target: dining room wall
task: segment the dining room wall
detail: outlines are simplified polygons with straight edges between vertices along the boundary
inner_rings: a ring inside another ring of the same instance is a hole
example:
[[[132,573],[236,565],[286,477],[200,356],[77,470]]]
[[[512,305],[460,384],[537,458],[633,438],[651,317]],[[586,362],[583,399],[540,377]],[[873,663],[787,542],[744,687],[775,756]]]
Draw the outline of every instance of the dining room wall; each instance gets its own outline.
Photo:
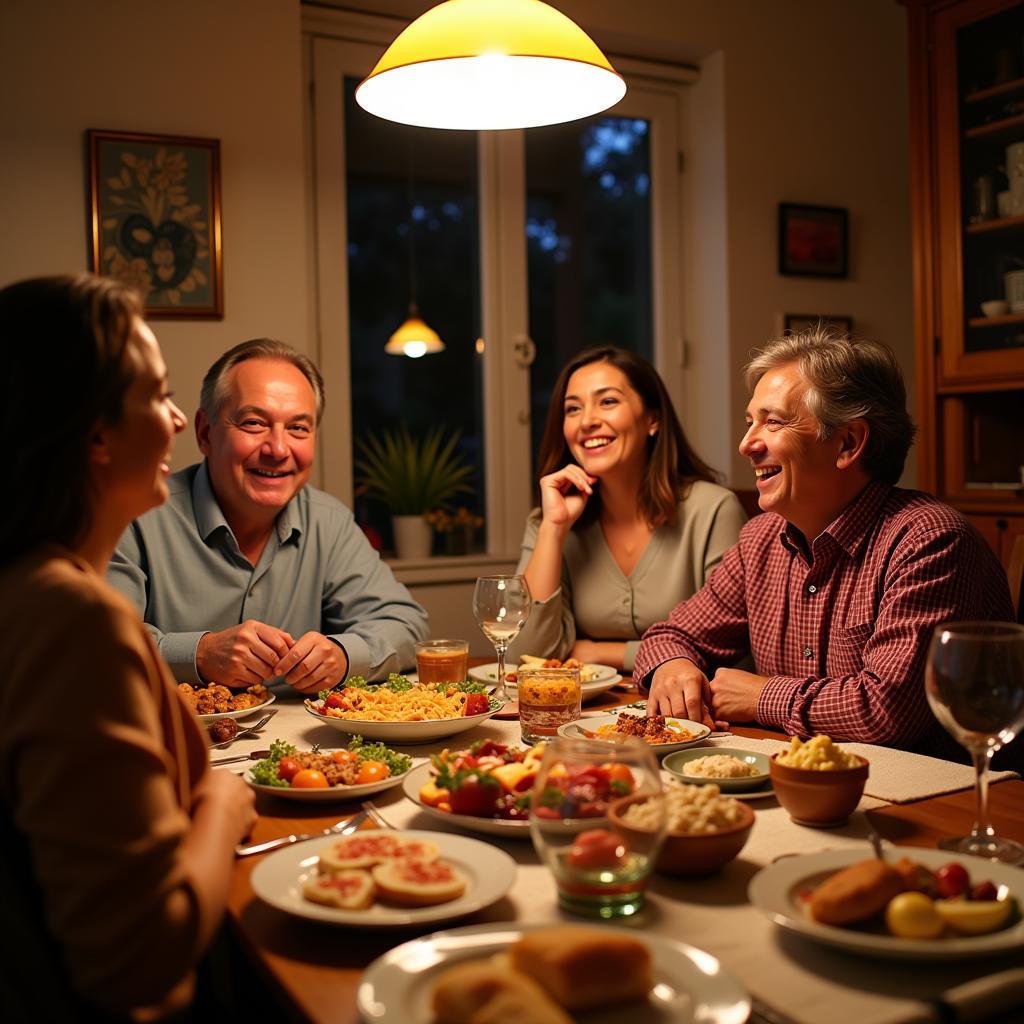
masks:
[[[734,451],[746,399],[739,373],[749,351],[778,330],[783,312],[853,315],[857,332],[892,344],[913,384],[905,11],[891,0],[633,0],[557,0],[558,7],[578,20],[612,53],[696,64],[702,80],[688,91],[683,264],[679,269],[690,365],[665,368],[684,377],[686,425],[699,449],[738,486],[748,485],[749,470]],[[157,322],[176,391],[191,415],[202,374],[219,352],[247,337],[271,334],[316,355],[302,122],[299,0],[181,0],[171,8],[154,0],[5,0],[0,9],[0,203],[6,243],[0,251],[0,280],[87,267],[86,204],[83,133],[91,127],[210,136],[222,140],[225,314],[223,320]],[[780,200],[847,207],[851,214],[851,271],[846,280],[782,277],[776,270],[776,214]],[[412,18],[430,5],[423,0],[339,0],[339,6]],[[197,453],[190,433],[179,442],[178,465],[190,463]]]
[[[0,16],[0,211],[4,243],[0,250],[0,285],[31,275],[88,269],[87,197],[84,133],[90,128],[210,137],[220,139],[223,190],[224,316],[219,320],[156,320],[153,324],[163,348],[176,398],[190,418],[196,408],[201,378],[214,359],[233,344],[251,337],[276,336],[311,354],[315,353],[309,267],[303,135],[300,6],[296,0],[178,0],[173,4],[142,0],[2,0]],[[190,427],[178,441],[173,463],[181,468],[199,456]]]

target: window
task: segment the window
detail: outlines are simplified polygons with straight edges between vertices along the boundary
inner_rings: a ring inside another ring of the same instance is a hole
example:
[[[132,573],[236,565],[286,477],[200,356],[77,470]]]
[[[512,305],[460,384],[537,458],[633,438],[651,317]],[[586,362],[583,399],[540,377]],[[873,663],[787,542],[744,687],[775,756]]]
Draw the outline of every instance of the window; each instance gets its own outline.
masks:
[[[441,132],[379,122],[353,104],[352,89],[398,30],[356,18],[362,38],[379,38],[377,46],[331,37],[351,30],[351,18],[335,12],[304,13],[314,104],[310,123],[320,357],[330,396],[321,433],[321,471],[325,488],[353,505],[353,438],[403,422],[417,432],[436,422],[462,430],[462,450],[478,469],[476,508],[486,519],[486,550],[493,556],[515,557],[532,497],[532,457],[556,372],[573,351],[607,341],[636,349],[656,361],[677,401],[682,384],[677,355],[681,342],[678,140],[683,112],[679,84],[631,81],[628,96],[613,110],[583,121],[524,132]],[[384,342],[405,317],[409,299],[409,228],[414,238],[419,311],[448,345],[446,352],[413,360],[383,354]],[[359,514],[380,525],[385,510],[359,506]]]

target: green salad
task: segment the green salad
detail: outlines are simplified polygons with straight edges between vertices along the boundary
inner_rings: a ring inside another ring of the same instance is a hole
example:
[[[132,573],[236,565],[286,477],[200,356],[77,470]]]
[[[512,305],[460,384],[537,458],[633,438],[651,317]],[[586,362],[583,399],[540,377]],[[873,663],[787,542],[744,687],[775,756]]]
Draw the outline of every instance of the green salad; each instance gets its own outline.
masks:
[[[293,761],[298,749],[292,744],[280,739],[271,742],[269,756],[257,762],[250,770],[252,783],[281,788],[290,788],[295,773],[287,763]],[[412,757],[399,753],[379,742],[370,742],[358,735],[353,735],[345,749],[353,758],[357,766],[370,762],[380,763],[387,767],[389,777],[400,776],[412,768]],[[330,760],[334,754],[322,754],[315,745],[309,754]],[[310,755],[304,755],[304,759],[310,760]]]

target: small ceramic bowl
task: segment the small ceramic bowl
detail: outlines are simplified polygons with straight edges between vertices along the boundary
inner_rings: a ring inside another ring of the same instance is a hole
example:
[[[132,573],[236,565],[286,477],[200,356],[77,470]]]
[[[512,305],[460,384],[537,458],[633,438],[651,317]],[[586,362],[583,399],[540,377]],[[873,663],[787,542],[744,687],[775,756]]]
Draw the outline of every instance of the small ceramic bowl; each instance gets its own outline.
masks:
[[[980,304],[981,312],[987,317],[995,317],[1005,315],[1009,309],[1009,303],[1005,300],[990,300]]]
[[[737,802],[741,815],[738,823],[714,833],[700,834],[667,832],[656,861],[655,870],[663,874],[677,876],[707,875],[720,869],[735,858],[746,844],[755,820],[754,811],[746,804]],[[641,793],[621,798],[609,805],[608,816],[615,829],[628,838],[642,838],[650,834],[647,830],[625,823],[621,816],[629,805],[648,799],[648,795]]]
[[[832,770],[796,768],[777,762],[778,754],[773,754],[769,762],[770,775],[777,800],[788,812],[795,823],[817,827],[837,827],[843,825],[857,806],[863,793],[869,772],[869,761],[858,757],[861,763],[855,768]]]
[[[681,782],[694,785],[716,784],[723,793],[747,792],[764,786],[769,780],[769,757],[765,754],[736,748],[708,746],[709,747],[694,747],[669,754],[662,762],[662,767]],[[736,778],[713,778],[688,774],[688,764],[703,757],[717,754],[730,756],[754,768],[754,774]]]

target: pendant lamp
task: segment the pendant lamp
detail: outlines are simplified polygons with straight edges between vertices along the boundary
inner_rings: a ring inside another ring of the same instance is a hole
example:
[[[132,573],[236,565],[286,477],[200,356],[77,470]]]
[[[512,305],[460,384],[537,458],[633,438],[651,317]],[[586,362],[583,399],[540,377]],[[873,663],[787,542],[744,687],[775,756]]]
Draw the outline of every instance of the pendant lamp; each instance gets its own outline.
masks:
[[[423,127],[450,129],[513,129],[565,122],[595,114],[617,103],[625,93],[626,85],[591,38],[570,19],[541,0],[448,0],[422,14],[393,41],[369,76],[356,89],[356,100],[365,110],[385,119]]]
[[[416,302],[410,303],[408,319],[392,334],[385,346],[385,352],[394,355],[403,355],[414,358],[443,351],[445,347],[438,334],[419,317]]]

